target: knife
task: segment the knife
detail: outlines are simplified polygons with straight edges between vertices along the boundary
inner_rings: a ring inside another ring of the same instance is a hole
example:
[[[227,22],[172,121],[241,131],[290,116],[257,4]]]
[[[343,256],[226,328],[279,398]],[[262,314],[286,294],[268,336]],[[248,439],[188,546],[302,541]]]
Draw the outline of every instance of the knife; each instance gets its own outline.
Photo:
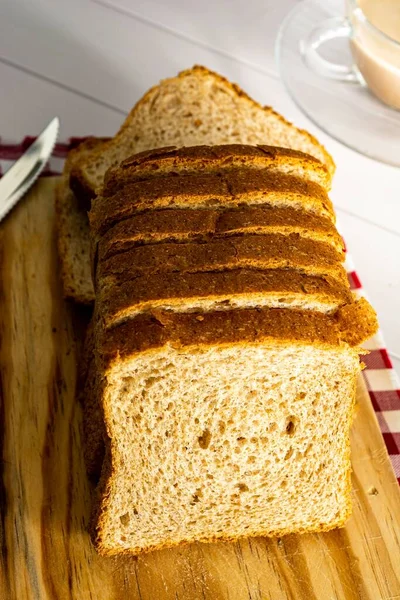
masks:
[[[8,170],[0,180],[0,222],[7,214],[24,195],[33,184],[44,168],[53,150],[59,131],[59,120],[56,116],[41,133],[34,142],[18,160]]]

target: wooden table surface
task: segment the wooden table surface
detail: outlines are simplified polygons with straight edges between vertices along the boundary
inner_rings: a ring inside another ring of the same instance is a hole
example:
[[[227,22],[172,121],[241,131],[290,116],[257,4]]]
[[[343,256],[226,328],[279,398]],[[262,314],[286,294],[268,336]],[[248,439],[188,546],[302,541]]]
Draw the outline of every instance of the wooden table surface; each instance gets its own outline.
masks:
[[[357,394],[358,406],[351,434],[353,475],[353,514],[345,528],[322,534],[292,535],[279,539],[253,538],[235,543],[193,544],[133,558],[102,558],[94,551],[87,532],[92,492],[85,471],[82,448],[82,411],[75,399],[76,373],[87,315],[63,300],[58,271],[54,221],[54,179],[42,179],[0,228],[0,268],[2,275],[0,289],[0,416],[1,422],[0,451],[3,459],[0,465],[0,599],[6,600],[394,600],[400,597],[400,493],[363,380],[360,376]]]

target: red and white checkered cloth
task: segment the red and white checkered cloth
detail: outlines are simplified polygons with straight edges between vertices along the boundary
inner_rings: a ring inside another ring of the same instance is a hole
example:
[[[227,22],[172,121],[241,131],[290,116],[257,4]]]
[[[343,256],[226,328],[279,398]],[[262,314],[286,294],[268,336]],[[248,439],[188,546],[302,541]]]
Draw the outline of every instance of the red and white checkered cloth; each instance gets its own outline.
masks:
[[[368,390],[391,461],[397,479],[400,485],[400,382],[392,366],[381,332],[379,332],[364,345],[371,352],[362,358],[366,366],[363,374]],[[0,144],[0,176],[16,161],[36,138],[27,137],[19,144]],[[75,147],[80,142],[82,138],[71,138],[68,143],[61,143],[56,145],[48,166],[43,175],[55,175],[61,173],[65,157],[69,150]],[[345,263],[351,288],[359,295],[365,295],[350,256],[348,254]]]

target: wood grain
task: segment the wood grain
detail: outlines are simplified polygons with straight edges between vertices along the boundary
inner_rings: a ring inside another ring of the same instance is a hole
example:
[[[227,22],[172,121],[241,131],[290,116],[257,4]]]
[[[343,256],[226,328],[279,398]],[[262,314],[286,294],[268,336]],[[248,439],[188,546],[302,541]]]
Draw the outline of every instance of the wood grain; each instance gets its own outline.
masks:
[[[400,494],[364,383],[360,377],[358,393],[359,408],[352,431],[354,512],[346,527],[326,534],[295,536],[273,539],[254,538],[236,543],[198,544],[157,552],[134,559],[100,558],[91,546],[86,529],[90,511],[91,487],[86,478],[81,447],[82,414],[75,400],[76,373],[87,316],[62,300],[55,241],[53,198],[55,179],[40,180],[32,192],[0,226],[0,470],[0,599],[5,600],[198,600],[316,600],[390,600],[400,599]]]

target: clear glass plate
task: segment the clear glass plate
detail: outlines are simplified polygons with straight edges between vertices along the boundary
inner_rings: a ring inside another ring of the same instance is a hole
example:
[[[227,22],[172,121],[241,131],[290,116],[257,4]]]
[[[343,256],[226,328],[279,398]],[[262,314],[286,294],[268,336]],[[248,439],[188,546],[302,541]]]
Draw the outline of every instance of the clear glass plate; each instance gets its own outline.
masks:
[[[276,54],[280,76],[293,100],[314,123],[334,138],[349,147],[377,160],[396,166],[400,166],[400,111],[389,108],[371,94],[368,89],[357,83],[343,82],[326,78],[312,71],[304,62],[301,50],[303,41],[307,38],[312,30],[327,19],[338,16],[337,6],[317,0],[305,0],[291,11],[284,21],[279,32],[276,45]],[[342,40],[340,44],[326,44],[326,58],[337,63],[343,63],[344,59],[351,60],[347,41]]]

